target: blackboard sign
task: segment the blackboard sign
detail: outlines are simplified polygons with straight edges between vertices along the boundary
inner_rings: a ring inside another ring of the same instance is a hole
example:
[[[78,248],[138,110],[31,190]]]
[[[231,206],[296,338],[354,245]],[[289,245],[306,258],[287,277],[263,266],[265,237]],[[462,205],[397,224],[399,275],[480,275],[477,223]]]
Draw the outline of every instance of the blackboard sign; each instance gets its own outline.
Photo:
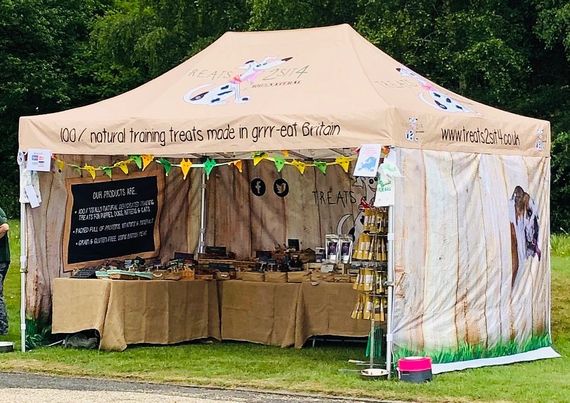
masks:
[[[81,178],[67,180],[67,189],[68,193],[64,239],[64,270],[71,270],[78,267],[97,264],[109,259],[139,256],[144,258],[157,256],[160,248],[159,220],[162,201],[163,177],[156,175],[143,175],[132,174],[123,179],[109,179],[102,178],[95,180]]]

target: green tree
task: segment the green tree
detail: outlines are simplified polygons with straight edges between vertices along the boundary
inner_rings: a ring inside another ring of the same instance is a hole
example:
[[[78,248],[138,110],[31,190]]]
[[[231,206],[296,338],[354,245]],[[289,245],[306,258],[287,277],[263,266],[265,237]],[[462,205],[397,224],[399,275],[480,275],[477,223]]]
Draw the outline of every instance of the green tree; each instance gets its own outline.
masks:
[[[249,27],[250,30],[270,30],[303,28],[333,25],[344,23],[353,24],[357,16],[357,4],[355,1],[335,0],[312,0],[302,1],[280,0],[248,0],[247,5],[250,10]]]
[[[3,56],[0,62],[0,133],[7,138],[0,146],[0,152],[6,157],[0,160],[0,201],[13,215],[16,208],[17,170],[15,166],[17,119],[21,115],[51,112],[77,106],[121,93],[158,76],[204,48],[228,30],[253,30],[286,29],[349,23],[373,43],[404,64],[450,89],[482,102],[514,112],[550,120],[553,128],[552,193],[553,228],[570,228],[570,193],[561,181],[568,172],[566,159],[570,128],[570,28],[570,7],[567,0],[471,0],[464,2],[418,0],[412,3],[393,0],[304,0],[195,0],[191,2],[180,0],[0,0],[0,52]]]
[[[551,217],[552,219],[551,228],[553,232],[562,232],[560,231],[570,232],[570,181],[567,179],[570,178],[570,132],[559,132],[553,143],[552,151],[551,208]]]
[[[91,72],[97,79],[99,95],[110,96],[128,90],[149,80],[175,66],[204,48],[227,31],[237,30],[242,31],[309,27],[353,22],[356,17],[356,3],[337,0],[297,2],[286,0],[269,1],[265,0],[200,0],[192,1],[128,0],[122,2],[119,8],[110,12],[98,21],[92,33],[91,48],[92,59]]]
[[[13,216],[18,215],[18,172],[16,164],[18,117],[25,115],[53,112],[77,105],[85,101],[82,94],[77,91],[77,84],[86,79],[77,74],[77,63],[87,63],[78,57],[82,44],[88,39],[89,25],[93,18],[104,10],[107,2],[92,0],[0,0],[0,66],[0,134],[3,140],[0,145],[0,205],[4,206],[8,215]]]
[[[509,8],[508,3],[500,0],[457,2],[427,0],[408,3],[392,0],[361,0],[362,11],[358,18],[357,29],[373,43],[398,60],[443,86],[486,103],[507,107],[511,99],[516,96],[519,83],[527,81],[530,71],[527,61],[528,53],[524,45],[525,31],[523,16],[517,7]]]
[[[540,0],[535,2],[538,12],[537,24],[535,30],[539,36],[545,43],[549,49],[555,48],[558,44],[562,44],[566,52],[567,59],[570,60],[570,3],[565,0]]]
[[[172,1],[150,0],[123,1],[119,9],[111,11],[97,22],[91,36],[91,53],[93,57],[92,71],[99,86],[99,93],[104,96],[116,95],[143,83],[163,73],[204,48],[228,30],[245,30],[248,15],[244,0],[196,0],[192,2],[181,0]]]
[[[541,41],[541,47],[532,55],[536,73],[533,77],[531,84],[532,91],[526,106],[532,105],[531,114],[546,113],[545,117],[552,122],[553,134],[551,173],[551,227],[554,232],[570,231],[570,183],[568,179],[570,175],[570,112],[570,46],[570,2],[563,0],[538,0],[534,1],[537,10],[536,17],[533,31]]]
[[[465,2],[422,0],[406,4],[393,0],[361,0],[357,27],[369,40],[406,65],[438,83],[473,99],[520,114],[551,120],[554,141],[552,151],[552,229],[557,232],[561,227],[570,228],[570,189],[564,184],[567,177],[570,158],[567,153],[570,138],[565,132],[570,131],[570,41],[570,4],[563,0],[524,0],[516,2],[506,2],[498,0],[472,0]]]

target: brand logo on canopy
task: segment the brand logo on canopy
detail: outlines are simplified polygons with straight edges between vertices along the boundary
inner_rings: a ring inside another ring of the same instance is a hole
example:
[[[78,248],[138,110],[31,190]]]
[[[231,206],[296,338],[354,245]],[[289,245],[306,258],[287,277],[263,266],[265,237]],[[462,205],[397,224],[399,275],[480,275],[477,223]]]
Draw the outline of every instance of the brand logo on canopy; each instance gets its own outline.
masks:
[[[260,61],[250,60],[244,63],[240,68],[246,71],[236,75],[226,82],[210,90],[204,90],[211,85],[210,83],[199,86],[190,90],[184,97],[185,101],[192,104],[211,105],[224,105],[228,99],[233,99],[234,103],[244,103],[250,100],[249,96],[241,94],[241,83],[246,82],[253,83],[263,72],[280,65],[292,59],[292,57],[281,58],[271,57],[267,57]]]
[[[439,89],[432,83],[417,73],[406,67],[403,66],[396,69],[402,77],[408,77],[414,79],[420,85],[421,91],[418,97],[425,103],[441,111],[459,113],[472,113],[473,111],[443,91]]]

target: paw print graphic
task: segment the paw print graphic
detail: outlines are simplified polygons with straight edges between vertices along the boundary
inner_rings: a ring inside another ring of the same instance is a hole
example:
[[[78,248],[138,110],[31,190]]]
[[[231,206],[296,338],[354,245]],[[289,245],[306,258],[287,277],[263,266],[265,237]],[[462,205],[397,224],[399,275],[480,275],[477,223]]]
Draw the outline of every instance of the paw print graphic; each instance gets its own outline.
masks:
[[[536,139],[535,146],[536,150],[541,151],[543,151],[545,147],[544,130],[543,128],[538,128],[536,131],[537,141]]]
[[[406,140],[411,141],[418,141],[418,139],[416,135],[417,127],[417,117],[410,117],[408,120],[408,128],[405,133],[405,136]]]

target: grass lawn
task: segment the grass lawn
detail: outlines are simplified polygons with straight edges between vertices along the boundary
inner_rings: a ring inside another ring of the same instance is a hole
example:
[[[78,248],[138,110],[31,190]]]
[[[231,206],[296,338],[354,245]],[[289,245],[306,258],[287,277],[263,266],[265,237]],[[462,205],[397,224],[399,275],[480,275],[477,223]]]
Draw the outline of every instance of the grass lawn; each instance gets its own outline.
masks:
[[[24,354],[17,352],[0,356],[0,371],[27,371],[45,373],[184,384],[255,388],[276,390],[281,389],[300,392],[314,392],[387,399],[426,401],[531,401],[535,402],[570,401],[570,290],[570,256],[563,251],[560,256],[552,257],[552,290],[553,296],[552,325],[555,348],[564,358],[505,366],[491,367],[437,375],[431,383],[418,385],[391,380],[370,381],[361,379],[354,373],[343,373],[338,370],[350,367],[346,360],[353,358],[363,358],[364,345],[339,346],[323,344],[298,350],[242,343],[188,344],[164,347],[130,347],[123,352],[107,352],[64,349],[60,347],[43,347]],[[16,260],[9,274],[5,290],[11,321],[10,333],[2,339],[19,341],[19,274]],[[11,237],[14,254],[17,255],[17,222],[13,222]]]

